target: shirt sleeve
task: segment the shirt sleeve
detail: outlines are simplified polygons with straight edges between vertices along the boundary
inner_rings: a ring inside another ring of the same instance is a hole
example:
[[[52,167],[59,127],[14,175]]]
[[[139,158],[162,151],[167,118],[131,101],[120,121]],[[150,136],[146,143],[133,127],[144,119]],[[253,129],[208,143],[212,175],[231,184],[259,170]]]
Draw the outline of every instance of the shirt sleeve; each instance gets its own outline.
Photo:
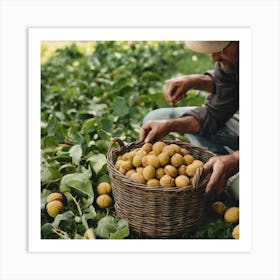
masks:
[[[193,116],[199,122],[200,126],[199,136],[205,136],[213,134],[225,124],[234,114],[238,110],[239,106],[239,84],[238,73],[226,73],[222,71],[220,67],[216,65],[215,69],[207,71],[204,74],[212,77],[213,81],[213,92],[209,94],[206,98],[205,104],[203,106],[192,109],[182,115],[182,117],[187,116]]]

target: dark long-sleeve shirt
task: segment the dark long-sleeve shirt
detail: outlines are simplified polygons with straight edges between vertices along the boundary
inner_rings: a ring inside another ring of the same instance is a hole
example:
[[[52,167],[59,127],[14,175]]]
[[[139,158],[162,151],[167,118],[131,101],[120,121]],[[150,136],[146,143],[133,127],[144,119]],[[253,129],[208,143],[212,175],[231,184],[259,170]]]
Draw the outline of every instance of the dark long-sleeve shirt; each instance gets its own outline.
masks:
[[[220,128],[236,113],[239,108],[239,71],[233,72],[224,72],[221,68],[219,63],[215,63],[215,70],[210,70],[204,73],[205,75],[209,75],[212,77],[214,86],[213,88],[213,92],[208,95],[203,106],[194,108],[182,115],[185,116],[192,116],[196,118],[200,124],[200,131],[199,135],[204,136],[213,134]]]

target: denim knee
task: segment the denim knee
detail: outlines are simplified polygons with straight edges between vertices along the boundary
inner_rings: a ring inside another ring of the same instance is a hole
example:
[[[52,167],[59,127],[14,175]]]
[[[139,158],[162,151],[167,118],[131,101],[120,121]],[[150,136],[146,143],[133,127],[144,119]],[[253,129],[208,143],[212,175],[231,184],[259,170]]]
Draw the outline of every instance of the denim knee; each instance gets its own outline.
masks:
[[[170,118],[170,114],[171,108],[158,108],[160,109],[156,109],[150,112],[145,116],[143,120],[143,124],[150,120],[161,120],[168,119]]]

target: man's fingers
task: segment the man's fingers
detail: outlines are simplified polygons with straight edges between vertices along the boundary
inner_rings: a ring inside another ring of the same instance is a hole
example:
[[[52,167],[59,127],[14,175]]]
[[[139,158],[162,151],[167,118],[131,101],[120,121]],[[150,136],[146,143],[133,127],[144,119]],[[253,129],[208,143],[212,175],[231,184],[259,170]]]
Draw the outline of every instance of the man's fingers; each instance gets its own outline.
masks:
[[[140,130],[140,140],[143,141],[145,140],[147,134],[151,128],[149,124],[147,123],[141,127]]]
[[[223,169],[217,161],[216,164],[213,164],[213,162],[211,160],[205,164],[204,167],[204,168],[206,171],[211,169],[212,168],[213,170],[210,178],[205,190],[205,192],[209,192],[213,189],[217,187],[217,186],[220,182],[221,179],[223,175]]]

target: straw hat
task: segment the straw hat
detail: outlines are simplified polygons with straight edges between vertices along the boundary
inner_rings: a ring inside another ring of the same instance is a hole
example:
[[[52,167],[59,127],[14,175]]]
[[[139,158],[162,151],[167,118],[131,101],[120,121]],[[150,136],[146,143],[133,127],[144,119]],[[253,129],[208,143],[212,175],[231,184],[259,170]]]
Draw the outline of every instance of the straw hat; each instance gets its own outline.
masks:
[[[231,41],[186,41],[185,43],[186,47],[196,52],[203,53],[214,53],[222,51],[229,43]]]

